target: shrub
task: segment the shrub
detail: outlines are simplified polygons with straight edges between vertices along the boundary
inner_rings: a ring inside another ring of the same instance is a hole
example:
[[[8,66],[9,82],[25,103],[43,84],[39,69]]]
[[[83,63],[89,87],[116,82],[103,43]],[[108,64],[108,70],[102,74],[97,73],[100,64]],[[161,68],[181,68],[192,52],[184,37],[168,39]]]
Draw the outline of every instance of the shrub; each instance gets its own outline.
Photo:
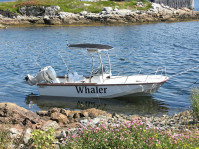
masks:
[[[39,130],[35,130],[30,134],[32,135],[29,141],[29,142],[33,141],[33,146],[37,149],[43,149],[45,148],[50,149],[54,147],[52,145],[55,140],[54,135],[55,133],[53,128],[51,128],[45,131]]]
[[[149,128],[146,124],[139,120],[135,120],[137,121],[128,122],[120,124],[107,124],[109,123],[100,124],[97,126],[92,126],[91,127],[89,123],[86,127],[82,126],[79,130],[77,134],[72,134],[68,137],[65,138],[65,142],[62,142],[62,145],[60,145],[60,149],[66,148],[64,149],[72,148],[79,149],[86,148],[84,149],[101,148],[105,149],[116,148],[123,148],[127,149],[138,148],[151,148],[155,149],[166,148],[195,148],[199,146],[199,142],[198,141],[199,137],[199,133],[198,129],[191,131],[188,130],[182,133],[177,132],[172,132],[168,133],[168,132],[164,130],[160,130],[156,128]]]
[[[194,88],[196,89],[192,90],[191,98],[190,98],[192,106],[192,114],[194,118],[194,121],[198,122],[199,120],[199,89],[198,88]]]
[[[0,131],[0,149],[5,149],[9,148],[9,147],[11,144],[11,140],[10,133],[9,129],[4,126],[1,126]]]

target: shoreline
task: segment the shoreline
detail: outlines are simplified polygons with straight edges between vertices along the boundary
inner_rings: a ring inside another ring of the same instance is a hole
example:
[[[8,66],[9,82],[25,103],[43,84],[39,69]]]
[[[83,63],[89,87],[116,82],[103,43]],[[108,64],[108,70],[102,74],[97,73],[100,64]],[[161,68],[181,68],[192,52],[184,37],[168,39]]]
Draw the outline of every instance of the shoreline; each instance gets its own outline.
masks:
[[[171,8],[163,5],[152,3],[153,8],[146,10],[138,10],[134,11],[126,9],[114,9],[111,7],[105,7],[101,13],[90,13],[86,11],[81,12],[77,14],[66,12],[57,12],[60,11],[59,6],[54,6],[46,7],[44,12],[40,16],[36,15],[40,12],[34,12],[35,6],[23,7],[21,9],[21,15],[7,11],[0,11],[0,28],[12,27],[19,26],[17,27],[30,26],[87,26],[102,26],[129,25],[151,24],[158,23],[165,23],[182,22],[195,21],[199,21],[199,11],[194,11],[186,8],[178,9]]]
[[[33,27],[86,27],[103,26],[126,26],[143,25],[157,24],[162,23],[172,23],[189,22],[199,22],[199,19],[181,19],[183,20],[168,21],[164,21],[150,22],[134,23],[118,24],[119,23],[111,24],[107,24],[97,23],[93,22],[88,24],[59,24],[52,25],[46,24],[14,24],[4,25],[0,24],[0,29],[14,28]]]
[[[0,123],[1,129],[4,128],[2,131],[9,130],[12,139],[14,139],[25,136],[25,138],[21,138],[23,143],[22,146],[27,146],[29,141],[28,141],[31,137],[31,132],[34,132],[34,130],[45,131],[52,128],[55,132],[55,137],[57,141],[53,143],[55,146],[60,144],[61,142],[68,143],[64,141],[69,135],[76,134],[82,128],[98,127],[100,125],[114,126],[122,125],[130,123],[135,123],[140,122],[148,128],[162,131],[170,133],[174,132],[181,133],[186,132],[193,129],[194,124],[197,129],[199,123],[194,121],[193,117],[190,110],[177,113],[171,116],[165,115],[160,116],[162,117],[149,116],[131,115],[119,114],[115,113],[111,114],[105,111],[93,108],[82,110],[76,111],[68,110],[60,108],[53,108],[47,111],[38,111],[35,113],[19,106],[13,103],[0,103]],[[15,146],[12,147],[15,148]]]

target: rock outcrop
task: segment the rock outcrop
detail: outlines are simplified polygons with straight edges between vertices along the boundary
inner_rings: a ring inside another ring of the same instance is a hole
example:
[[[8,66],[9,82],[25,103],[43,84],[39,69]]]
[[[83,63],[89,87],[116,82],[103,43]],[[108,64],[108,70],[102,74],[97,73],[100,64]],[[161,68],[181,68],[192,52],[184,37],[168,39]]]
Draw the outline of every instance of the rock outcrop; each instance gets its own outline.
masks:
[[[9,103],[0,103],[0,124],[6,124],[13,125],[17,126],[21,128],[27,127],[32,128],[36,128],[37,125],[39,124],[39,125],[45,122],[46,119],[44,119],[39,116],[35,113],[24,108],[20,107],[15,104]]]
[[[83,11],[77,14],[66,12],[61,12],[60,7],[58,6],[53,6],[47,7],[41,6],[37,7],[35,6],[31,6],[21,7],[18,11],[19,15],[15,13],[8,11],[4,11],[0,10],[0,24],[5,25],[14,25],[35,24],[39,24],[58,25],[62,24],[71,25],[77,25],[97,23],[104,24],[120,24],[143,23],[149,23],[166,21],[175,22],[173,21],[195,20],[199,19],[199,11],[193,11],[189,9],[185,8],[179,9],[175,9],[161,4],[152,3],[153,8],[146,10],[138,10],[134,11],[126,9],[121,9],[109,7],[104,7],[100,13],[90,13],[86,11]],[[139,4],[141,8],[141,4],[139,3]]]

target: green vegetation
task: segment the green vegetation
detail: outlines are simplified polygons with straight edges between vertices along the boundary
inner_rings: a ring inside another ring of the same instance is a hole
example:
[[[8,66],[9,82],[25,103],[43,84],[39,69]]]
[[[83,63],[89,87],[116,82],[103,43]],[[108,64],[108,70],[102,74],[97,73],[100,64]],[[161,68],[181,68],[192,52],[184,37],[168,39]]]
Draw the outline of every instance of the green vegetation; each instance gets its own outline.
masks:
[[[122,124],[118,124],[114,125],[105,123],[106,124],[99,124],[99,127],[93,126],[95,127],[90,126],[82,127],[77,134],[78,135],[71,134],[71,136],[66,138],[65,143],[61,146],[60,144],[60,149],[64,149],[71,148],[79,149],[86,148],[86,149],[99,148],[107,149],[112,148],[123,148],[127,149],[138,148],[151,148],[155,149],[166,148],[172,149],[179,148],[195,148],[199,147],[199,132],[197,127],[195,130],[184,130],[183,132],[173,131],[168,132],[164,130],[161,130],[153,128],[149,128],[146,124],[141,122],[140,120],[135,120],[137,121],[127,122]]]
[[[25,131],[20,135],[16,136],[18,137],[12,138],[11,135],[10,126],[6,124],[2,124],[0,127],[0,149],[7,149],[11,148],[12,145],[15,145],[15,148],[19,148],[20,144],[23,144],[24,143],[23,138],[24,140],[24,135]]]
[[[192,114],[196,123],[197,122],[199,121],[199,90],[197,87],[196,89],[192,91],[191,99],[192,107]]]
[[[0,149],[4,149],[9,148],[9,146],[11,142],[10,139],[11,141],[10,134],[9,128],[8,130],[5,126],[1,126],[0,129]]]
[[[32,135],[29,141],[32,142],[33,142],[33,144],[34,148],[39,149],[45,149],[43,148],[50,149],[54,147],[52,145],[55,140],[55,136],[54,138],[55,133],[53,128],[51,128],[45,131],[39,130],[35,130],[30,134]]]
[[[67,12],[80,13],[78,12],[85,11],[92,12],[94,13],[101,12],[101,10],[105,7],[110,7],[114,8],[116,7],[120,9],[132,9],[130,10],[140,9],[145,10],[151,8],[151,3],[146,0],[132,0],[120,2],[112,1],[107,1],[91,2],[75,0],[18,0],[15,2],[1,2],[0,5],[0,10],[6,10],[8,9],[13,12],[17,12],[17,11],[20,7],[27,6],[33,6],[31,5],[38,6],[60,6],[61,10]],[[142,8],[137,6],[137,1],[139,1],[143,2],[143,7]]]

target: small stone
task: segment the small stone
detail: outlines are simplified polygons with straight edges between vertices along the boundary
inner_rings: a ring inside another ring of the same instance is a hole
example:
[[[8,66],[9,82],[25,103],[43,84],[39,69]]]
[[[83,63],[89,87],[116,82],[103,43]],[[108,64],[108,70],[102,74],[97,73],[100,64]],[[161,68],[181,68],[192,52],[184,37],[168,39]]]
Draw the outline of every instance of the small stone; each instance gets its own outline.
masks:
[[[67,116],[68,116],[71,111],[69,110],[61,109],[60,112],[61,113]]]
[[[69,118],[69,123],[74,123],[75,121],[75,119],[73,118]]]
[[[113,119],[114,117],[119,118],[119,113],[118,115],[115,111],[112,115]]]
[[[57,137],[55,138],[60,140],[61,138],[65,138],[66,136],[66,132],[62,130],[60,134],[56,136]]]
[[[73,118],[77,119],[75,118],[80,118],[80,113],[75,113],[73,117]]]
[[[18,129],[14,128],[10,128],[12,129],[9,129],[11,137],[12,138],[16,138],[16,137],[21,135],[21,133]]]
[[[40,116],[48,116],[49,115],[48,111],[37,111],[36,113]]]
[[[84,112],[83,110],[82,115],[87,118],[88,116],[89,118],[89,113],[85,111]]]
[[[68,115],[68,118],[73,118],[74,117],[74,113],[72,112],[71,111]]]

